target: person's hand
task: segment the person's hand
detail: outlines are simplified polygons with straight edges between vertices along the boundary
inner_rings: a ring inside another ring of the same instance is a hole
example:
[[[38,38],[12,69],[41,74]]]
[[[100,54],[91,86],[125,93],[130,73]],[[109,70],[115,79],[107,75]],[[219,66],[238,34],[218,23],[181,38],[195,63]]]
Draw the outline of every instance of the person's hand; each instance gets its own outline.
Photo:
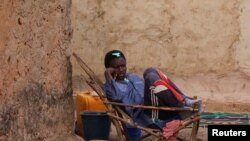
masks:
[[[113,68],[107,68],[104,73],[104,74],[106,81],[109,80],[114,79],[116,77],[115,74],[115,69]]]

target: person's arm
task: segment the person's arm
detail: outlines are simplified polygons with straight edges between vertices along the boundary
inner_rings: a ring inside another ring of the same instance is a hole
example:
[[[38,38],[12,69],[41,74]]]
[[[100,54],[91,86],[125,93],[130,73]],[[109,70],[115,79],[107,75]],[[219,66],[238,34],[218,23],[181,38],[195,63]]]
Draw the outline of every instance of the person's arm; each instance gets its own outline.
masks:
[[[107,68],[104,73],[104,74],[106,81],[104,85],[103,84],[103,89],[105,92],[107,96],[110,100],[116,101],[120,101],[122,100],[122,96],[117,84],[116,83],[114,78],[115,76],[115,72],[114,68]]]
[[[113,101],[121,101],[122,99],[122,94],[121,96],[118,88],[115,83],[116,83],[114,79],[112,79],[107,81],[106,81],[104,85],[103,84],[103,89],[105,92],[107,96],[107,98]]]

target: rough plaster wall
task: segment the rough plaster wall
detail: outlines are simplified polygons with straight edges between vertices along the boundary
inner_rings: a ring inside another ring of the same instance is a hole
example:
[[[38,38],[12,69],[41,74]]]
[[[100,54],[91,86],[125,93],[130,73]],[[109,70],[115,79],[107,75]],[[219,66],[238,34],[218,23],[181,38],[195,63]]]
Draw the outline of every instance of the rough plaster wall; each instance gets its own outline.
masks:
[[[236,58],[239,68],[239,70],[245,73],[249,76],[250,76],[250,45],[249,47],[250,43],[249,39],[250,35],[250,29],[249,25],[250,21],[250,14],[249,16],[250,8],[250,1],[248,0],[243,0],[240,7],[242,12],[240,20],[240,24],[241,34],[240,38],[239,47],[237,47],[236,52]]]
[[[74,33],[71,46],[74,52],[78,53],[95,71],[98,75],[102,76],[104,71],[103,62],[104,54],[111,49],[119,49],[123,51],[127,57],[129,71],[141,74],[146,67],[155,66],[167,72],[185,92],[191,95],[197,95],[201,97],[208,103],[219,102],[237,102],[249,104],[250,79],[249,58],[249,52],[248,41],[250,30],[248,26],[249,20],[249,1],[225,0],[211,0],[207,1],[193,0],[159,0],[155,1],[145,0],[129,0],[125,1],[121,0],[108,0],[104,1],[98,0],[73,0],[72,9],[72,18]],[[74,76],[80,75],[81,70],[73,59],[73,72]],[[212,105],[207,105],[208,108]]]
[[[74,121],[74,111],[72,95],[72,81],[71,77],[72,73],[70,59],[70,54],[69,45],[72,32],[69,13],[70,14],[71,0],[39,0],[35,1],[31,0],[2,0],[0,4],[0,15],[1,19],[0,30],[0,103],[0,141],[36,141],[43,140],[52,141],[76,140],[72,132]]]

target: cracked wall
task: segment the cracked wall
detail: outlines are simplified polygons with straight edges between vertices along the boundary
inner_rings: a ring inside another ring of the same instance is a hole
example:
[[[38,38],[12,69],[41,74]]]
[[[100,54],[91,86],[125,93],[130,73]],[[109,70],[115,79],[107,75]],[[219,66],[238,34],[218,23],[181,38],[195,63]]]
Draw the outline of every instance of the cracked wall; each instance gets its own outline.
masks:
[[[103,59],[106,52],[112,49],[119,49],[123,51],[127,57],[129,71],[141,74],[146,67],[153,66],[158,67],[166,72],[182,87],[185,92],[191,95],[197,95],[201,97],[208,103],[218,102],[219,104],[223,102],[230,102],[249,103],[246,99],[250,99],[248,95],[250,88],[250,84],[249,45],[248,39],[250,32],[248,25],[249,21],[249,1],[222,0],[198,1],[200,0],[162,0],[154,1],[142,0],[134,1],[112,0],[105,1],[95,0],[73,0],[72,9],[72,21],[74,29],[74,34],[71,46],[73,51],[80,55],[99,76],[103,75],[104,68],[103,63]],[[81,70],[78,64],[73,60],[73,73],[75,77],[81,75]],[[79,86],[78,89],[86,89],[86,88]]]
[[[240,13],[240,1],[211,1],[207,2],[193,1],[167,1],[163,0],[155,2],[151,1],[130,1],[126,2],[122,1],[79,1],[75,0],[73,6],[72,18],[74,22],[75,32],[72,44],[73,49],[82,55],[82,57],[89,61],[93,68],[99,72],[104,69],[98,65],[103,63],[102,60],[105,52],[111,49],[116,48],[123,50],[128,56],[129,68],[133,68],[140,71],[152,64],[163,69],[167,69],[169,73],[174,73],[180,75],[192,75],[198,72],[208,72],[215,71],[226,72],[234,70],[237,66],[235,62],[235,44],[239,40],[240,30],[240,25],[239,21]],[[139,64],[132,60],[141,60]]]
[[[0,6],[0,15],[1,19],[0,30],[0,107],[0,140],[3,141],[36,141],[42,140],[45,141],[65,141],[76,140],[73,133],[74,117],[74,107],[72,95],[72,70],[70,60],[70,52],[69,47],[72,31],[69,13],[70,15],[71,0],[65,0],[58,1],[52,0],[39,0],[35,1],[15,0],[2,0]]]

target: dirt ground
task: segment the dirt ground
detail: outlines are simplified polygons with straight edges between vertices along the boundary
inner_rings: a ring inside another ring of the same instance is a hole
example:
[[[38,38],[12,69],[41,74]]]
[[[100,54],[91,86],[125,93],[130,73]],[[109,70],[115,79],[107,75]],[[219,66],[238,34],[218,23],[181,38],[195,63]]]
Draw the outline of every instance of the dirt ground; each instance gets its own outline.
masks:
[[[181,130],[178,135],[179,138],[184,141],[189,141],[190,139],[191,133],[191,131],[192,133],[191,128],[186,128],[182,130]],[[197,137],[197,141],[207,141],[207,128],[205,127],[200,127],[198,131]],[[115,130],[114,126],[111,127],[110,136],[110,141],[118,141],[117,136],[116,130]],[[152,141],[155,139],[152,137],[148,137],[150,138],[145,139],[145,141]]]

